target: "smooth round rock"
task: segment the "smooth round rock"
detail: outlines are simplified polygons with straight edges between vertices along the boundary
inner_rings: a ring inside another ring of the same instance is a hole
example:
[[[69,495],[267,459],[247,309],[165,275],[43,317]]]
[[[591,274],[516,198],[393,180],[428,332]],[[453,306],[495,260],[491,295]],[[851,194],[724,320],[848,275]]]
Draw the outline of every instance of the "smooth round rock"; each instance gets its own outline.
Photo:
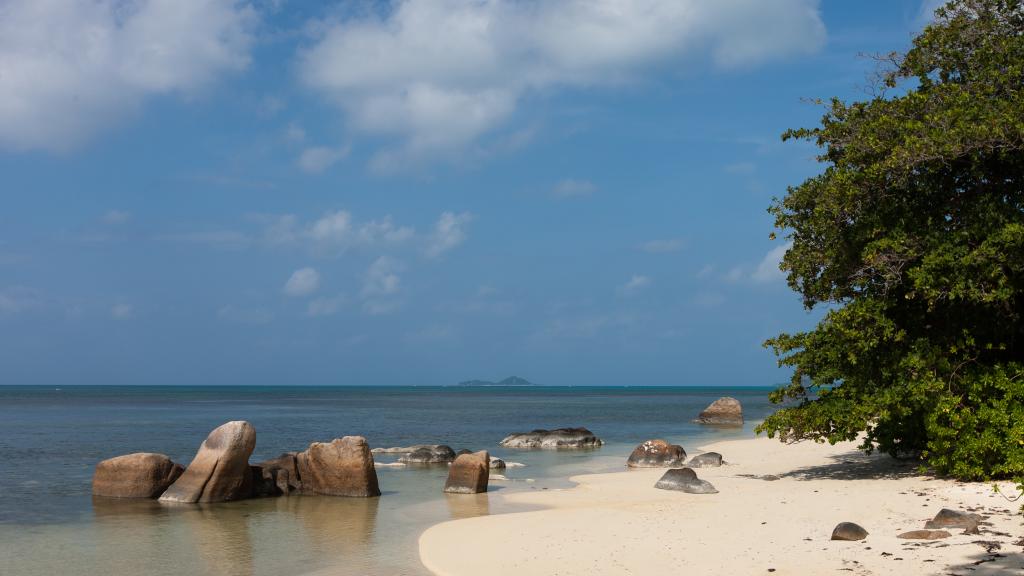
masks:
[[[942,530],[914,530],[897,535],[897,538],[904,539],[934,540],[947,538],[953,535],[950,532]]]
[[[627,466],[637,468],[666,467],[681,467],[685,464],[686,452],[680,445],[671,444],[661,439],[646,440],[634,449],[627,460]]]
[[[723,463],[722,455],[716,452],[709,452],[697,455],[690,459],[690,461],[686,465],[692,468],[715,467],[720,467]]]
[[[654,487],[659,489],[680,491],[693,494],[713,494],[718,492],[713,485],[706,481],[699,479],[694,471],[689,468],[678,468],[667,470],[665,473],[657,482]]]
[[[860,526],[851,522],[842,522],[836,526],[832,533],[831,540],[850,541],[859,541],[864,539],[868,536],[868,532]]]
[[[184,467],[171,461],[166,455],[153,453],[133,453],[101,461],[97,464],[92,481],[92,495],[119,498],[157,498],[183,473]]]
[[[743,423],[742,405],[737,399],[730,397],[722,397],[715,401],[699,414],[695,422],[702,424],[729,426],[741,426]]]

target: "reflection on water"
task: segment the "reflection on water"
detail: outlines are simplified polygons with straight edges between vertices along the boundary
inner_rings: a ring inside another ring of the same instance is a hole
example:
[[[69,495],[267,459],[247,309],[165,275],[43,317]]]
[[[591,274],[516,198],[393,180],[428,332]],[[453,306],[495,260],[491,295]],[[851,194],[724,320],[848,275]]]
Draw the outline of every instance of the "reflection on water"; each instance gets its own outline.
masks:
[[[488,493],[482,493],[480,494],[445,494],[445,501],[452,519],[460,519],[490,514],[490,501]]]

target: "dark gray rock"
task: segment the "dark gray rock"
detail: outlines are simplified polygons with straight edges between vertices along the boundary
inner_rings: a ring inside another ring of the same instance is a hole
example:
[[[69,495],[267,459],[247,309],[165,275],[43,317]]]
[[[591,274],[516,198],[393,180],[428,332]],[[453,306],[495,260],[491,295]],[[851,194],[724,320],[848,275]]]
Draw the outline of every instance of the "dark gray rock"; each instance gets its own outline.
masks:
[[[449,463],[455,460],[456,454],[453,449],[445,445],[434,445],[420,448],[399,458],[399,462],[410,464],[444,464]]]
[[[501,470],[506,469],[506,463],[502,459],[494,457],[490,457],[489,465],[490,469]]]
[[[295,452],[288,452],[271,459],[255,464],[253,468],[259,468],[259,477],[254,476],[254,491],[258,496],[260,492],[270,491],[269,487],[265,486],[261,487],[260,484],[272,484],[276,490],[276,495],[288,495],[301,489],[301,484],[298,471],[297,456]]]
[[[562,428],[551,430],[539,429],[524,433],[514,433],[509,435],[501,441],[500,446],[513,448],[570,449],[593,448],[603,446],[603,441],[597,438],[590,430],[582,428]]]
[[[831,540],[850,541],[857,541],[865,539],[868,535],[868,532],[860,526],[851,522],[842,522],[836,526],[831,536]]]
[[[661,439],[653,439],[644,442],[636,447],[630,455],[627,461],[627,467],[649,468],[654,467],[681,467],[685,464],[686,452],[680,445],[671,444]]]
[[[722,455],[716,452],[709,452],[697,455],[690,459],[690,461],[686,465],[692,468],[713,467],[720,467],[723,463]]]
[[[688,468],[669,469],[658,481],[654,487],[659,489],[680,491],[693,494],[713,494],[719,492],[709,482],[699,479],[694,471]]]

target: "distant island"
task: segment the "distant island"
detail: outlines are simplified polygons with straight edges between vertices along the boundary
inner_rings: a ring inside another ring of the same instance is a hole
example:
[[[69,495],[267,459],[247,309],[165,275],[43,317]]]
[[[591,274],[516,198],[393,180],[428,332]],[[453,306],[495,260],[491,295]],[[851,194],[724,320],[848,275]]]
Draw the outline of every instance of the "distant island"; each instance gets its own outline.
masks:
[[[537,385],[523,378],[516,376],[511,376],[498,382],[483,380],[470,380],[458,383],[458,386],[466,387],[477,386],[537,386]]]

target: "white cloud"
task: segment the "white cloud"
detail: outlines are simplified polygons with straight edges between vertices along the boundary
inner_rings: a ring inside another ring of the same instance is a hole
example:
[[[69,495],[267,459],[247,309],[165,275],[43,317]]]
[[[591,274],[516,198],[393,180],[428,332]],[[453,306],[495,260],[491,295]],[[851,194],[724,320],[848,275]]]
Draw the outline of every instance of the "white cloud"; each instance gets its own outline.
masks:
[[[395,295],[400,289],[400,277],[398,273],[402,268],[401,263],[387,256],[383,256],[376,259],[370,266],[365,276],[362,294],[365,297]]]
[[[397,157],[451,153],[502,125],[527,95],[564,87],[622,84],[638,79],[653,68],[676,65],[687,58],[706,56],[720,68],[732,68],[815,51],[824,43],[825,31],[816,0],[720,0],[565,0],[554,2],[524,2],[512,0],[391,0],[377,10],[355,12],[357,16],[318,23],[319,38],[300,55],[300,75],[305,84],[327,96],[344,111],[352,128],[368,133],[396,137],[401,143],[400,151],[384,153],[394,165]]]
[[[752,280],[758,283],[767,283],[779,281],[785,279],[785,275],[779,268],[782,258],[792,245],[792,241],[776,247],[768,252],[751,275]]]
[[[321,317],[334,315],[347,303],[347,299],[345,295],[338,295],[334,297],[325,297],[317,298],[309,302],[307,309],[307,315],[311,317]]]
[[[306,267],[294,271],[284,286],[283,290],[288,296],[298,297],[307,296],[319,289],[320,281],[320,275],[314,268]]]
[[[134,305],[123,303],[118,303],[111,308],[111,315],[114,319],[121,320],[131,319],[134,315]]]
[[[103,216],[102,221],[106,224],[115,225],[127,222],[131,216],[129,212],[117,210],[110,210]]]
[[[621,293],[625,295],[631,295],[651,285],[653,280],[650,277],[642,275],[633,275],[630,280],[620,287]]]
[[[340,210],[326,213],[324,216],[310,224],[300,235],[308,239],[320,250],[343,251],[358,246],[398,245],[410,239],[416,234],[413,228],[395,225],[389,216],[379,220],[372,220],[360,223],[354,221],[350,212]]]
[[[235,0],[5,0],[0,6],[0,146],[15,149],[67,150],[139,108],[147,96],[176,93],[191,98],[226,73],[243,69],[249,64],[249,53],[256,16],[249,4]]]
[[[335,148],[318,146],[304,149],[300,155],[298,161],[298,165],[305,173],[315,174],[323,172],[348,155],[350,151],[350,147],[346,146]]]
[[[586,180],[564,179],[556,184],[552,189],[552,193],[556,196],[562,198],[567,198],[589,196],[596,190],[596,186],[591,182]]]
[[[425,253],[429,258],[435,258],[456,247],[466,239],[465,225],[474,220],[474,215],[468,212],[456,213],[446,211],[442,213],[435,225],[433,231],[427,241]]]
[[[649,241],[640,245],[640,249],[645,252],[652,253],[669,253],[681,251],[685,246],[685,240],[678,238],[662,239]]]

